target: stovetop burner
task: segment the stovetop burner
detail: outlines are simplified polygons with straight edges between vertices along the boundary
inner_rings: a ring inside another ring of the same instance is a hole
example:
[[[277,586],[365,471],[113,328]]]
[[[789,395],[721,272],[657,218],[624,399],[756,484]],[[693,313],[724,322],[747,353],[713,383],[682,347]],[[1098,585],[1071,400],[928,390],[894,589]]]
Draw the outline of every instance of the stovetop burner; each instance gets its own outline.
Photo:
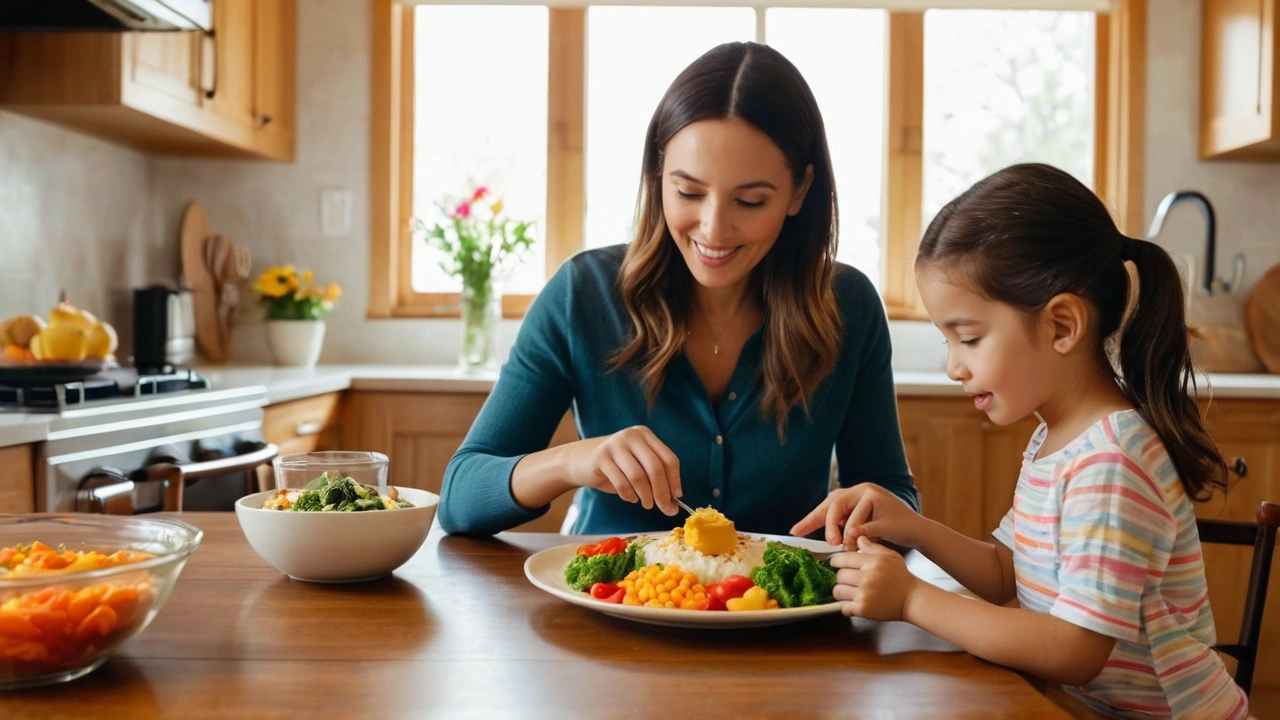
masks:
[[[55,412],[99,401],[124,400],[168,393],[211,388],[209,380],[191,369],[166,369],[143,373],[131,368],[116,368],[80,380],[60,382],[32,381],[0,383],[0,410],[27,412]]]

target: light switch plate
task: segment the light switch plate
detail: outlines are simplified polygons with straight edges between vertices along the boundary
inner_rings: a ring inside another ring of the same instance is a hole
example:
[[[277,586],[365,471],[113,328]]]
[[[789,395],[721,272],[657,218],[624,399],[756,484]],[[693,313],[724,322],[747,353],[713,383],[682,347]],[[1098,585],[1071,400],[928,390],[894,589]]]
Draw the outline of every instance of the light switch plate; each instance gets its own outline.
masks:
[[[332,237],[342,237],[350,235],[352,228],[352,196],[350,191],[345,189],[322,190],[321,197],[321,229],[322,235]]]

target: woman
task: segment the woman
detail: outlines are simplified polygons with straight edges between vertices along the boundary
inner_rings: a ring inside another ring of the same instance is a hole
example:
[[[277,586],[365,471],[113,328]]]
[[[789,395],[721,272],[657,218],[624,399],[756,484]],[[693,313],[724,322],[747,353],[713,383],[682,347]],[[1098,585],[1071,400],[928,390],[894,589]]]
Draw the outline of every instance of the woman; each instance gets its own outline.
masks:
[[[636,232],[631,244],[582,252],[563,265],[531,306],[501,377],[445,473],[439,519],[446,531],[489,535],[536,518],[563,492],[577,490],[568,528],[571,533],[623,533],[672,527],[677,496],[692,506],[715,506],[746,531],[783,534],[827,495],[833,446],[842,486],[876,481],[918,509],[918,498],[906,463],[897,419],[886,318],[873,287],[861,272],[836,263],[836,198],[823,122],[809,87],[794,66],[772,48],[754,43],[729,43],[712,49],[681,72],[660,103],[646,133]],[[547,449],[556,425],[572,403],[582,440]]]

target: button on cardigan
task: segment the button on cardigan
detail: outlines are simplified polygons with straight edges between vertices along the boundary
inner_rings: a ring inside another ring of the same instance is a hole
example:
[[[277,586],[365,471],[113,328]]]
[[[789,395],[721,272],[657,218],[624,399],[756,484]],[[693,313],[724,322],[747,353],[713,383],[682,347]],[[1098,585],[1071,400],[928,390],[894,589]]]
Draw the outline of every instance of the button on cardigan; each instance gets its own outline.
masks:
[[[763,385],[757,373],[764,348],[761,329],[747,340],[720,404],[713,404],[693,366],[682,353],[673,361],[655,407],[647,407],[643,385],[628,370],[612,371],[608,359],[626,341],[632,327],[615,286],[625,247],[615,246],[578,253],[560,268],[532,304],[496,383],[464,441],[450,461],[443,481],[440,521],[446,532],[493,534],[541,516],[550,506],[526,510],[516,502],[509,487],[513,469],[524,455],[546,449],[561,418],[572,406],[580,438],[601,437],[634,425],[647,425],[679,458],[684,501],[692,507],[715,506],[746,532],[782,534],[823,500],[829,489],[833,447],[842,487],[868,481],[879,483],[919,510],[918,496],[907,466],[897,416],[888,327],[881,301],[866,276],[849,266],[838,265],[834,285],[843,326],[837,364],[812,397],[809,416],[799,407],[790,411],[785,442],[779,439],[774,417],[759,414]],[[570,515],[574,534],[617,534],[670,529],[684,521],[599,490],[578,489]]]

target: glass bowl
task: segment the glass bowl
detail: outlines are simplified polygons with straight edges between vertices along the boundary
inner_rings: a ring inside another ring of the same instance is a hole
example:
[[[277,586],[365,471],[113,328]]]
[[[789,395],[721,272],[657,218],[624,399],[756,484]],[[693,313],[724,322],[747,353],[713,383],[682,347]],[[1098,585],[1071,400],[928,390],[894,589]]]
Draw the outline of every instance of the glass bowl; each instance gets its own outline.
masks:
[[[145,629],[162,607],[191,553],[198,547],[204,533],[187,523],[165,518],[41,514],[0,515],[0,549],[40,542],[57,549],[110,553],[124,549],[150,552],[154,557],[119,566],[79,572],[56,571],[13,577],[0,568],[0,689],[37,686],[75,679],[97,669],[122,642]]]
[[[353,451],[322,451],[281,456],[274,459],[273,464],[276,485],[277,489],[306,489],[326,472],[331,474],[338,473],[350,477],[359,483],[377,488],[379,494],[385,494],[387,489],[389,461],[386,455],[375,452]]]

